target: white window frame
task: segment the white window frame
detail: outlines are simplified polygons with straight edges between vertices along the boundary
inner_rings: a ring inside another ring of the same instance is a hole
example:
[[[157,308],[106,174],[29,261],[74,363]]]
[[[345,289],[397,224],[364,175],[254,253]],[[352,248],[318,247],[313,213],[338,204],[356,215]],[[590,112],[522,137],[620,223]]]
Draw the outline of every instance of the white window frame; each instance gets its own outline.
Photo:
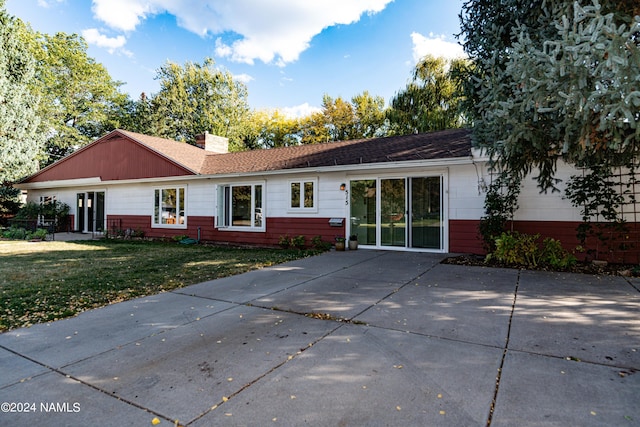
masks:
[[[168,186],[153,188],[152,219],[151,224],[152,228],[160,228],[183,229],[187,229],[187,220],[188,216],[187,211],[187,185],[179,186],[172,187]],[[161,206],[162,202],[162,193],[167,190],[176,190],[176,208],[175,223],[165,223],[156,221],[164,217],[160,209],[157,217],[156,213],[156,206]],[[183,196],[183,206],[180,205],[180,199],[179,192],[182,192]],[[183,218],[183,223],[180,223],[180,218]],[[181,211],[183,215],[179,215]]]
[[[218,203],[216,221],[216,227],[221,230],[255,232],[262,232],[266,230],[266,202],[266,181],[254,181],[252,182],[241,182],[217,185],[217,197]],[[231,200],[233,193],[233,188],[250,187],[251,194],[250,211],[251,225],[233,225],[233,204]],[[256,206],[256,190],[259,185],[261,191],[260,206]],[[260,219],[259,225],[255,224]]]
[[[293,213],[318,213],[318,177],[313,177],[311,178],[302,178],[288,181],[287,190],[288,212]],[[304,200],[305,184],[310,183],[313,185],[313,207],[304,207]],[[292,187],[294,184],[298,184],[300,189],[299,206],[292,206]]]
[[[45,194],[39,196],[39,206],[41,207],[45,205],[45,204],[54,203],[58,201],[57,198],[57,194]],[[41,226],[45,225],[45,220],[49,219],[50,220],[53,218],[45,218],[41,215],[39,213],[37,220],[37,226]]]

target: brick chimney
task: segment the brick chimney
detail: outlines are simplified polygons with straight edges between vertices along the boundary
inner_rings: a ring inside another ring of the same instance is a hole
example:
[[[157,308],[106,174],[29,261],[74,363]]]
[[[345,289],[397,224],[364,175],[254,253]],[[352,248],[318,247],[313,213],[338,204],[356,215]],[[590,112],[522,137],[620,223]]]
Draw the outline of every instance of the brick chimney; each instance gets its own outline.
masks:
[[[210,152],[218,154],[224,154],[229,152],[228,147],[228,138],[217,136],[206,132],[196,136],[196,146]]]

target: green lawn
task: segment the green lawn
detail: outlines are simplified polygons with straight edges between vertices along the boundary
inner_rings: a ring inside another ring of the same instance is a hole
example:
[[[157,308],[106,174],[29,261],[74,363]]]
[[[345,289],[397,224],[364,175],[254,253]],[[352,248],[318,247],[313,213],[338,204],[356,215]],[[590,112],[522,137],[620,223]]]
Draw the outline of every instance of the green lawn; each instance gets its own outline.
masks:
[[[224,248],[202,245],[185,245],[170,243],[102,240],[79,242],[46,242],[0,241],[0,332],[37,323],[50,321],[72,316],[82,311],[133,298],[157,293],[216,278],[228,276],[312,255],[318,252],[293,250]]]

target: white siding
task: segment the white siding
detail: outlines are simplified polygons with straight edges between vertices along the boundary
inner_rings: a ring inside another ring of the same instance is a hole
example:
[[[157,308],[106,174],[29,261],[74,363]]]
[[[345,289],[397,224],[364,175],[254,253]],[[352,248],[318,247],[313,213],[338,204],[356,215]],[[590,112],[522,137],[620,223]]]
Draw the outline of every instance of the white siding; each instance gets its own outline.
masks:
[[[483,215],[484,209],[484,201],[485,193],[481,185],[483,165],[463,165],[451,167],[449,171],[449,219],[458,220],[477,220]]]
[[[266,180],[266,195],[265,208],[267,217],[343,217],[347,215],[347,207],[345,203],[345,192],[339,189],[341,183],[347,182],[346,173],[307,174],[297,174],[275,175],[264,177],[237,178],[211,181],[211,187],[200,190],[199,196],[193,195],[202,201],[209,197],[214,213],[216,208],[215,185],[221,185],[256,182]],[[305,179],[317,179],[318,187],[316,203],[318,207],[317,212],[297,212],[290,208],[290,182]],[[190,215],[194,214],[190,211]]]
[[[137,185],[115,186],[108,188],[105,207],[107,215],[147,215],[151,216],[153,212],[153,186],[147,184]]]
[[[535,171],[524,180],[519,199],[519,208],[514,217],[515,220],[528,221],[581,221],[579,210],[571,205],[570,201],[564,198],[564,193],[567,182],[571,175],[578,173],[576,169],[563,163],[559,163],[556,178],[563,180],[558,186],[559,192],[553,192],[541,193],[534,178],[538,174]]]
[[[220,185],[255,182],[264,182],[266,195],[265,210],[267,217],[319,217],[324,218],[349,216],[348,193],[339,189],[344,182],[349,190],[349,180],[382,177],[424,176],[443,173],[448,177],[448,185],[444,192],[448,202],[448,219],[459,220],[479,220],[483,215],[486,186],[492,181],[485,164],[480,162],[475,164],[457,165],[446,167],[430,167],[406,169],[364,169],[360,171],[346,171],[255,176],[245,178],[239,177],[223,179],[198,179],[135,184],[94,185],[83,187],[46,190],[40,189],[28,191],[28,201],[38,202],[41,195],[55,196],[58,201],[66,203],[71,207],[71,214],[76,215],[76,193],[88,191],[106,191],[106,215],[153,215],[153,192],[154,188],[183,186],[187,188],[187,215],[213,217],[217,211],[216,186]],[[559,164],[557,175],[563,182],[559,184],[560,193],[540,194],[532,175],[526,179],[519,200],[519,208],[515,216],[515,220],[552,221],[580,221],[579,210],[563,197],[567,179],[578,170],[564,164]],[[290,208],[290,181],[317,178],[317,212],[296,211]]]

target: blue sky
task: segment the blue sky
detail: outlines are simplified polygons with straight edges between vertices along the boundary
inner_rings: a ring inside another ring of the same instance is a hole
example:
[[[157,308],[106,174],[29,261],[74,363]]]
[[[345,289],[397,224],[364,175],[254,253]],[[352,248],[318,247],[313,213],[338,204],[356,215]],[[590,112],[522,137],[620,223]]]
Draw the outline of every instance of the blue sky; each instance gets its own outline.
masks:
[[[202,63],[205,57],[213,58],[217,66],[228,71],[248,86],[250,106],[255,109],[276,108],[292,114],[305,114],[321,105],[323,93],[348,100],[364,91],[383,97],[387,103],[396,92],[404,87],[418,58],[428,53],[440,56],[462,56],[462,50],[454,36],[459,32],[459,15],[463,0],[138,0],[7,0],[6,7],[9,13],[31,24],[34,30],[51,34],[61,32],[82,34],[89,43],[89,55],[105,65],[113,79],[126,83],[121,89],[136,100],[141,92],[154,93],[158,90],[155,71],[169,60],[181,64],[190,61]]]

